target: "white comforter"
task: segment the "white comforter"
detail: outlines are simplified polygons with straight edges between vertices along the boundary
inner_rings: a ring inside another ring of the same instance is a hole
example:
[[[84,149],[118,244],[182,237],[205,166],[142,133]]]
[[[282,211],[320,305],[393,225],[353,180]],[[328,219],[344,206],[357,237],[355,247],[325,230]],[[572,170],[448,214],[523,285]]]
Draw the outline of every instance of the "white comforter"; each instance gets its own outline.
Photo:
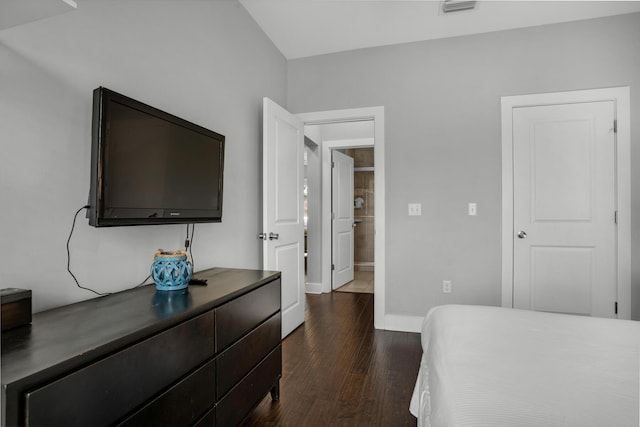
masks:
[[[418,426],[490,426],[494,427],[559,426],[635,427],[639,425],[640,343],[640,322],[575,316],[493,307],[451,305],[436,307],[429,312],[423,324],[422,337],[423,357],[410,408],[411,412],[418,417]]]

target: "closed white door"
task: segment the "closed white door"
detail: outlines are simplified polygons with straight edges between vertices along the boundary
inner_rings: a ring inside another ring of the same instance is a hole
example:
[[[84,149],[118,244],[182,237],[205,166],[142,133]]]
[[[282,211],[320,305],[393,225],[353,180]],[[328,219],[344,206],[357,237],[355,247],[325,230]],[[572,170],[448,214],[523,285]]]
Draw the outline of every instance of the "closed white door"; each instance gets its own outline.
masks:
[[[264,97],[263,108],[263,231],[260,236],[263,240],[263,269],[281,271],[282,327],[283,338],[304,322],[305,301],[304,296],[304,267],[303,182],[304,178],[303,163],[304,138],[302,122],[297,118],[269,99]]]
[[[514,223],[513,238],[513,306],[517,308],[614,318],[617,288],[616,269],[615,155],[614,105],[611,101],[513,108],[513,118]]]
[[[333,270],[332,288],[336,289],[353,280],[354,276],[354,178],[354,159],[334,149],[332,153],[332,257]]]

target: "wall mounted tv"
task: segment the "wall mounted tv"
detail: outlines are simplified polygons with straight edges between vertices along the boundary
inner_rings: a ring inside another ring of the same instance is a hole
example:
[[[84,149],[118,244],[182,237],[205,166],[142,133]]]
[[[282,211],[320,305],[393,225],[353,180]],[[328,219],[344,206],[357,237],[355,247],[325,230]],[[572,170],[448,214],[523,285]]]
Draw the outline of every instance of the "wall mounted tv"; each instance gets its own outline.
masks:
[[[224,149],[225,136],[100,86],[93,93],[92,149],[91,156],[91,177],[88,212],[89,224],[96,227],[110,226],[218,222],[222,219]]]

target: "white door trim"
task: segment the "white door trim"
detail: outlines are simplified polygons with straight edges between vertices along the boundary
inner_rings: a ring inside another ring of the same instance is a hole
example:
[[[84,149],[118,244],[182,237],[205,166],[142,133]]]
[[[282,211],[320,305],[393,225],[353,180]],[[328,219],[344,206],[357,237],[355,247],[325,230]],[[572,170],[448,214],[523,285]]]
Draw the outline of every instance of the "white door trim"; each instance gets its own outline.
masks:
[[[526,95],[507,96],[501,97],[502,143],[502,307],[513,307],[513,144],[512,109],[520,107],[604,101],[613,101],[615,105],[615,115],[617,122],[616,147],[616,195],[618,216],[617,237],[617,286],[618,318],[630,319],[631,313],[631,233],[630,218],[631,188],[630,151],[630,87],[609,88]]]
[[[385,305],[386,247],[385,226],[386,222],[385,209],[385,161],[384,152],[385,142],[384,119],[384,107],[374,107],[338,110],[297,114],[297,116],[307,125],[374,120],[374,139],[364,139],[361,146],[374,146],[374,155],[375,173],[374,177],[375,193],[375,216],[374,220],[375,236],[374,240],[375,250],[374,262],[375,266],[374,275],[374,328],[379,329],[385,329],[385,323],[386,310]],[[335,148],[345,148],[346,141],[330,141],[322,145],[322,262],[321,274],[323,292],[331,292],[331,235],[330,212],[331,199],[330,176],[330,149]],[[354,140],[349,140],[347,147],[354,147]]]

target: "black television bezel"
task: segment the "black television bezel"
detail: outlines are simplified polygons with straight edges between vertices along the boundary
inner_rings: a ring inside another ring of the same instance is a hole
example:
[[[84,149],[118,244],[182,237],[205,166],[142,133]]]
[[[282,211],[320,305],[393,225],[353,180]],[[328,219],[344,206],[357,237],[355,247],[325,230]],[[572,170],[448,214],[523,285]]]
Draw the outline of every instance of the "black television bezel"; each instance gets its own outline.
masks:
[[[98,87],[93,92],[91,164],[89,197],[87,214],[89,225],[96,227],[172,224],[213,223],[222,222],[224,159],[225,136],[149,105],[103,87]],[[218,191],[219,209],[211,210],[211,215],[203,216],[162,217],[150,218],[104,218],[104,203],[103,172],[105,165],[106,128],[108,124],[108,105],[113,101],[117,102],[167,121],[174,123],[210,137],[220,142],[220,151],[218,185]]]

